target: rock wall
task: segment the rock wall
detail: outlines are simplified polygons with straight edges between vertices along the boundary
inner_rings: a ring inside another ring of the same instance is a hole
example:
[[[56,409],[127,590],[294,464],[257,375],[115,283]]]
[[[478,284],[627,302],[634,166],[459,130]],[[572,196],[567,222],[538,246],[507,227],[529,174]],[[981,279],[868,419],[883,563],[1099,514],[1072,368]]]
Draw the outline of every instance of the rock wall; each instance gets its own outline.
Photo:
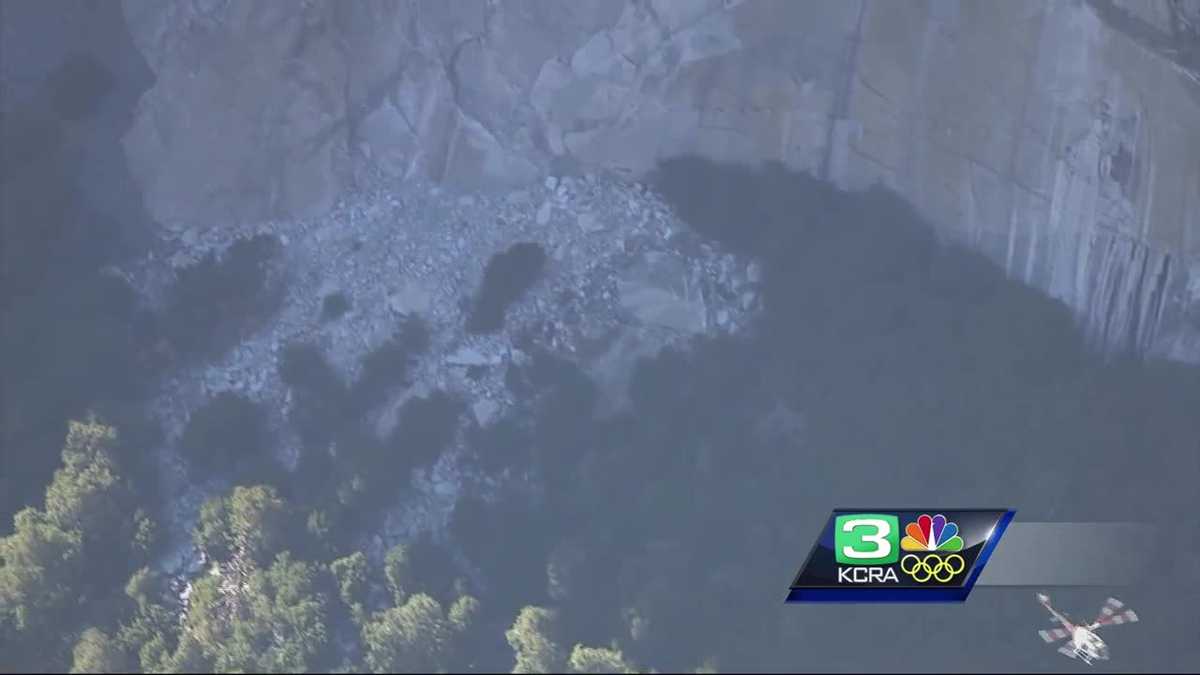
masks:
[[[122,158],[121,141],[131,124],[137,102],[153,81],[152,74],[132,44],[119,7],[93,3],[71,8],[61,3],[5,3],[0,10],[0,125],[5,146],[0,175],[3,179],[0,209],[13,227],[32,220],[35,227],[65,227],[63,222],[46,222],[52,218],[76,217],[111,228],[107,233],[110,238],[135,241],[148,225],[137,188]],[[70,185],[70,195],[62,195],[63,183]],[[28,256],[35,254],[27,250],[10,254]]]
[[[848,161],[833,178],[855,188],[879,179],[909,197],[948,232],[988,254],[1013,277],[1035,285],[1078,310],[1097,346],[1163,353],[1190,360],[1200,358],[1196,336],[1200,265],[1200,85],[1119,22],[1135,18],[1112,8],[1069,3],[870,3],[862,21],[846,116],[855,129],[847,144]],[[1149,11],[1156,3],[1125,3]]]
[[[661,157],[690,152],[733,161],[778,160],[854,189],[880,180],[913,200],[946,234],[984,250],[1014,277],[1036,286],[1076,308],[1099,348],[1140,350],[1200,362],[1200,59],[1191,47],[1200,2],[1173,0],[1073,3],[949,1],[902,3],[873,0],[815,3],[780,0],[576,0],[431,0],[427,2],[257,2],[124,0],[127,22],[159,82],[145,98],[125,148],[152,212],[168,228],[220,227],[319,214],[366,175],[394,180],[433,179],[475,190],[527,184],[542,174],[601,168],[636,176]]]

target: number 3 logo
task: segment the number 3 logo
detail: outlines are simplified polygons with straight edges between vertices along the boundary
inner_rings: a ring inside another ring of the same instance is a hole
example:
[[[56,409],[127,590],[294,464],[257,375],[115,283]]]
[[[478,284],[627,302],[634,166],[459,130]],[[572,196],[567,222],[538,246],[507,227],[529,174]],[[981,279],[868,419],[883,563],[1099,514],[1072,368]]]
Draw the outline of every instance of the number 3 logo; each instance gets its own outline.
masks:
[[[836,517],[834,537],[836,562],[843,564],[862,564],[883,565],[898,561],[898,520],[896,516],[871,514],[855,514]]]

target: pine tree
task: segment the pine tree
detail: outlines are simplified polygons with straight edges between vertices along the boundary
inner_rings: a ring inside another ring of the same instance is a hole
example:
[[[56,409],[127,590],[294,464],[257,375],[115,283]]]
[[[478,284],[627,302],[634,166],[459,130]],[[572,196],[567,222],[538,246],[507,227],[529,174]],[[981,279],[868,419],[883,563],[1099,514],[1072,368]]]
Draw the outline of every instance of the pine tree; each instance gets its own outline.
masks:
[[[533,606],[526,606],[521,610],[512,627],[506,632],[505,637],[514,651],[516,660],[512,673],[546,673],[561,672],[564,668],[566,659],[558,640],[557,611],[550,609]]]

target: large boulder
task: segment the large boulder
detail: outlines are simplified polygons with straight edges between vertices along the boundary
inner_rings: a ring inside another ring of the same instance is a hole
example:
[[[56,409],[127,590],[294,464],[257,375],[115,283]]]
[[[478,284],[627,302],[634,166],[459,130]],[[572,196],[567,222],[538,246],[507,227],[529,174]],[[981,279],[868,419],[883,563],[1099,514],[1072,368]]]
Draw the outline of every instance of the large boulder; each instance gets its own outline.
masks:
[[[706,306],[695,277],[681,258],[658,252],[652,252],[643,255],[621,275],[617,283],[620,306],[638,325],[668,330],[685,336],[704,332],[707,326]]]
[[[347,72],[333,5],[306,3],[165,3],[130,0],[124,4],[130,26],[158,79],[153,90],[143,98],[140,113],[125,142],[132,170],[142,184],[148,209],[165,225],[227,225],[315,214],[329,208],[340,189],[334,160],[345,149]]]

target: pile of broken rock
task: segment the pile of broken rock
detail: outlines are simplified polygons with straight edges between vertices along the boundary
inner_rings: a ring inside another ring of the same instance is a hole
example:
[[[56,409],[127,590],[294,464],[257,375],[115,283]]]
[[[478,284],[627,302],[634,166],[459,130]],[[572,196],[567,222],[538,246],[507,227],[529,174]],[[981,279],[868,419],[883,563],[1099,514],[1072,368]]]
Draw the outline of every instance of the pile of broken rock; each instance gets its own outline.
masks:
[[[442,389],[463,398],[472,416],[463,423],[487,426],[513,404],[504,382],[505,366],[528,358],[521,347],[530,343],[581,365],[601,387],[601,415],[623,407],[626,384],[637,359],[696,335],[737,332],[757,308],[760,265],[723,251],[689,231],[650,189],[607,175],[555,177],[506,193],[455,193],[429,184],[376,185],[345,196],[327,216],[297,222],[270,222],[244,229],[213,228],[186,231],[162,251],[125,271],[150,301],[161,297],[175,269],[244,237],[271,233],[284,245],[277,263],[288,283],[282,307],[269,323],[214,362],[180,369],[167,377],[153,406],[173,444],[192,412],[219,391],[234,391],[266,405],[279,432],[281,459],[294,463],[297,442],[284,423],[291,396],[277,373],[282,348],[297,341],[318,346],[347,381],[356,380],[363,356],[393,335],[405,316],[419,316],[430,326],[430,350],[416,363],[412,387],[385,404],[377,428],[385,434],[395,422],[395,413],[407,397]],[[540,245],[548,255],[544,276],[508,309],[504,328],[491,334],[472,335],[463,327],[489,258],[522,241]],[[456,458],[461,449],[447,453],[427,474],[414,477],[415,489],[392,519],[394,537],[443,526],[465,481]],[[187,522],[203,495],[203,487],[189,486],[176,450],[166,447],[167,480],[182,494],[179,517]],[[349,310],[335,319],[322,321],[322,299],[337,292],[349,299]]]

